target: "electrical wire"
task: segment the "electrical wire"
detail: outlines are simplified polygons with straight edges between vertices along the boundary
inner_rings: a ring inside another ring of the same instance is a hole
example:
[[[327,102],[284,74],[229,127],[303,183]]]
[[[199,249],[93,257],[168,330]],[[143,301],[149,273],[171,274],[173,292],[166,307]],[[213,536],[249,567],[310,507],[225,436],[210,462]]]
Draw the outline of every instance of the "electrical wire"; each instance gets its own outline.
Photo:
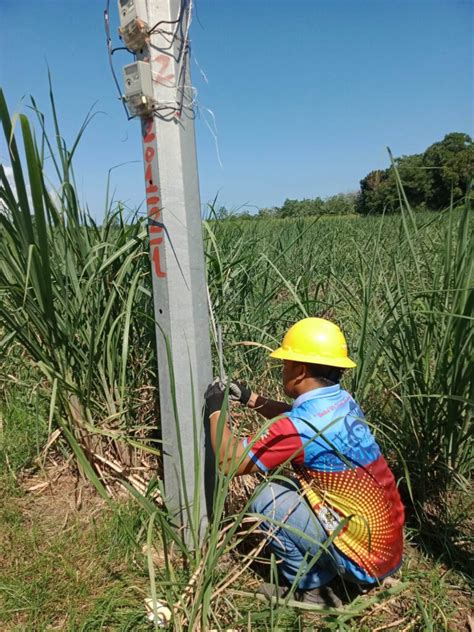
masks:
[[[193,7],[193,0],[181,0],[177,20],[161,20],[147,31],[149,48],[166,54],[173,59],[178,66],[177,71],[177,78],[175,86],[176,94],[176,101],[156,104],[152,107],[152,115],[166,121],[179,120],[184,113],[187,118],[195,118],[196,94],[191,86],[186,84],[189,74],[189,57],[191,50],[189,36]],[[110,26],[110,16],[109,12],[110,0],[107,0],[104,12],[104,21],[109,63],[115,85],[128,119],[136,118],[136,115],[131,115],[122,93],[121,87],[116,74],[113,62],[113,54],[118,51],[125,50],[131,53],[136,60],[135,53],[125,46],[113,47]],[[158,36],[167,43],[161,42],[159,46],[151,42],[151,36]]]
[[[189,31],[190,30],[193,4],[193,0],[181,0],[179,13],[176,20],[158,22],[147,32],[149,48],[165,52],[179,65],[178,72],[178,79],[175,86],[177,96],[176,103],[163,103],[155,104],[152,111],[152,115],[166,121],[179,120],[185,109],[186,116],[194,118],[197,92],[191,85],[187,85],[186,81],[189,75],[188,60],[190,53]],[[136,118],[135,114],[130,116],[113,64],[113,54],[118,51],[125,50],[130,53],[136,58],[136,54],[125,46],[113,47],[110,29],[110,20],[109,15],[110,0],[106,0],[106,4],[104,12],[104,22],[109,63],[114,81],[128,120]],[[185,284],[188,288],[187,281],[179,261],[166,225],[148,216],[148,225],[161,228],[169,242]],[[167,46],[156,47],[150,42],[151,35],[159,35],[167,42]],[[175,26],[172,30],[161,29],[162,25]],[[177,51],[173,50],[178,42]]]
[[[165,52],[179,65],[177,75],[176,90],[177,96],[174,116],[179,119],[181,116],[184,108],[191,109],[194,103],[194,99],[187,96],[186,84],[188,60],[190,52],[189,31],[191,23],[193,4],[193,0],[181,0],[179,12],[178,16],[176,20],[162,20],[156,23],[148,32],[149,37],[158,35],[168,43],[165,47],[161,42],[159,46],[150,41],[150,48],[160,51],[161,53]],[[155,110],[157,116],[163,116],[162,108],[158,107]],[[163,25],[175,26],[173,30],[164,30]],[[167,121],[169,117],[167,113],[165,117]],[[178,48],[175,46],[179,42]]]
[[[168,48],[161,47],[161,50],[167,50],[173,47],[176,39],[184,40],[182,27],[183,25],[183,19],[185,12],[189,21],[190,17],[190,13],[189,9],[192,4],[191,0],[181,0],[179,13],[176,20],[162,20],[156,23],[148,32],[148,36],[158,33],[164,37],[168,35],[171,36],[170,45]],[[174,32],[163,30],[160,26],[165,24],[170,25],[175,25],[175,29]],[[179,57],[174,60],[178,62],[182,51],[180,50],[178,56]],[[181,35],[177,36],[178,27]]]
[[[136,117],[131,115],[124,101],[121,88],[115,72],[112,56],[118,50],[124,49],[131,53],[126,47],[112,48],[112,40],[110,32],[110,27],[109,12],[110,0],[107,0],[104,12],[104,23],[106,38],[106,42],[108,53],[109,64],[112,74],[119,96],[121,102],[125,111],[128,121]]]
[[[182,64],[181,62],[178,78],[178,89],[180,93],[181,100],[179,102],[179,113],[181,114],[183,108],[186,91],[186,79],[189,74],[188,61],[191,51],[189,35],[191,25],[193,4],[193,0],[185,0],[186,8],[186,26],[182,50]]]

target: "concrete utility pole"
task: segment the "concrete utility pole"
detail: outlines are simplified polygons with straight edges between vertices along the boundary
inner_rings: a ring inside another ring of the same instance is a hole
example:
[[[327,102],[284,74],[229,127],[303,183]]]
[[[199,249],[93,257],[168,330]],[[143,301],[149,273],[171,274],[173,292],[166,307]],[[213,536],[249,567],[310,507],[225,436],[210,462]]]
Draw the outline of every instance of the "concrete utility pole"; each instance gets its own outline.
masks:
[[[119,11],[132,5],[136,15],[132,26],[147,32],[145,44],[135,51],[140,73],[151,73],[151,85],[143,90],[153,104],[153,112],[141,113],[147,211],[148,215],[158,362],[165,491],[168,508],[177,513],[177,524],[188,526],[187,500],[191,513],[200,501],[200,532],[207,521],[204,468],[204,443],[201,419],[204,390],[212,378],[212,369],[200,199],[194,129],[193,94],[190,82],[188,51],[189,3],[178,0],[119,0]],[[133,70],[132,65],[124,67],[125,82]],[[138,18],[145,9],[147,14],[146,25]],[[195,460],[195,440],[198,446],[198,461]]]

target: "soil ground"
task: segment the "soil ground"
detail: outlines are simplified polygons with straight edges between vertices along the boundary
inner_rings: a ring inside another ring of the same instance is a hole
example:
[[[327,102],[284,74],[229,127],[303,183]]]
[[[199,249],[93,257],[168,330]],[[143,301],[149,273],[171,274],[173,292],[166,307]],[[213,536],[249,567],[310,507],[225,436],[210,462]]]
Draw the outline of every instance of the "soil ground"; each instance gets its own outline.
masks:
[[[151,629],[145,618],[144,598],[149,594],[149,581],[143,549],[143,519],[135,503],[123,495],[111,505],[101,498],[90,485],[71,473],[67,462],[14,481],[6,478],[0,480],[0,629],[5,631],[82,630],[141,630]],[[349,617],[343,628],[333,627],[331,617],[322,617],[314,613],[299,613],[278,625],[280,630],[360,630],[369,632],[431,630],[474,630],[474,621],[470,616],[470,591],[464,575],[422,553],[415,544],[409,531],[405,563],[397,579],[400,590],[385,596],[384,589],[366,596],[367,608],[352,622]],[[248,571],[228,592],[228,597],[238,609],[258,608],[260,604],[250,596],[262,579],[255,571]],[[163,564],[163,554],[159,549],[154,552],[155,565]],[[230,559],[224,562],[230,568],[239,561]],[[271,629],[265,622],[256,629]]]

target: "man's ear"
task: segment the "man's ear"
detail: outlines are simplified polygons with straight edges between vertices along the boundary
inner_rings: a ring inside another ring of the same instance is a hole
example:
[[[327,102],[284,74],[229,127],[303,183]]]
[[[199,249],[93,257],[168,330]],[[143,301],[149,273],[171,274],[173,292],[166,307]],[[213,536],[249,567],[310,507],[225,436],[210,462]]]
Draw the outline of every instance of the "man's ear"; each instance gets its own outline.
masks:
[[[300,382],[309,376],[307,366],[306,364],[301,362],[297,362],[296,364],[295,371],[295,381]]]

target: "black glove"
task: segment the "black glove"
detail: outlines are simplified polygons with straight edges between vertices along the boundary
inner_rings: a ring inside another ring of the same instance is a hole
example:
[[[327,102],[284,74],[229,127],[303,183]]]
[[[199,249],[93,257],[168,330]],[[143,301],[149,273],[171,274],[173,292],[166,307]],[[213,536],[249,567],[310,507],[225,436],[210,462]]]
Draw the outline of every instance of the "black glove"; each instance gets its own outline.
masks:
[[[206,407],[206,411],[208,416],[212,415],[213,413],[221,410],[223,406],[225,390],[225,386],[221,382],[219,378],[216,378],[212,383],[208,385],[207,389],[204,395],[205,399]]]
[[[247,405],[251,395],[251,389],[245,383],[237,381],[230,381],[229,386],[229,395],[230,399],[234,401],[238,401],[243,404]]]

